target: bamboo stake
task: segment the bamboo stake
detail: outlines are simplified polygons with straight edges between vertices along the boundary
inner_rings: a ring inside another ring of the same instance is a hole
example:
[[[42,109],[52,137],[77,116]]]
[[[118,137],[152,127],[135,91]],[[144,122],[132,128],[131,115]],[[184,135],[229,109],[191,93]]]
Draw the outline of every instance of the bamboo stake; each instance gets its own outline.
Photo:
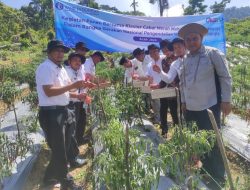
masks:
[[[211,110],[207,109],[210,120],[212,124],[212,126],[215,132],[217,141],[220,151],[220,152],[222,156],[225,169],[227,173],[230,187],[231,190],[235,190],[233,183],[232,177],[231,175],[229,166],[227,157],[226,156],[225,149],[220,132],[219,131],[218,127],[213,114]]]
[[[179,125],[181,125],[181,119],[180,106],[180,100],[179,89],[177,87],[175,88],[176,92],[177,103],[177,107],[178,121]]]

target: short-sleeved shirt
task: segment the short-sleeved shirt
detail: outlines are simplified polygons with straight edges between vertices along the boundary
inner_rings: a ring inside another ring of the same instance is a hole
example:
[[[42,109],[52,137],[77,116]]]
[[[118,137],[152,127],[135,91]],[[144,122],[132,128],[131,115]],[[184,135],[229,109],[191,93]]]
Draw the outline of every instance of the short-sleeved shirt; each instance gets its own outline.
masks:
[[[168,72],[167,73],[163,71],[161,71],[160,75],[162,80],[167,83],[168,83],[168,84],[173,82],[176,78],[177,75],[178,77],[178,79],[181,74],[182,69],[183,65],[183,58],[179,58],[173,62],[170,66],[170,68]]]
[[[92,58],[91,57],[87,59],[84,64],[84,71],[87,75],[87,73],[93,75],[91,76],[95,76],[95,65]]]
[[[67,74],[66,70],[62,67],[60,67],[47,58],[43,63],[39,65],[36,71],[36,78],[37,90],[38,94],[39,106],[53,106],[55,105],[64,106],[68,105],[69,101],[69,92],[66,92],[60,95],[49,97],[44,93],[43,86],[46,85],[52,85],[56,87],[61,87],[70,84],[70,79]]]
[[[68,75],[72,83],[73,82],[79,81],[81,80],[85,80],[85,76],[83,74],[81,66],[78,70],[71,69],[73,68],[70,66],[66,66],[65,68]],[[83,88],[81,88],[77,90],[77,93],[82,93],[87,91]],[[80,100],[76,98],[70,98],[70,101],[77,102],[81,101]]]
[[[143,66],[142,64],[144,63],[140,61],[135,58],[132,60],[131,61],[134,68],[134,73],[138,75],[140,77],[145,77],[146,76],[146,72],[144,71]]]
[[[162,70],[166,73],[168,73],[172,64],[177,58],[177,57],[173,55],[169,57],[165,57],[162,61]],[[179,79],[177,74],[175,78],[170,84],[168,82],[168,84],[164,81],[162,80],[159,84],[161,89],[162,88],[167,86],[176,87],[177,87],[179,83]]]
[[[149,76],[153,78],[153,84],[159,84],[161,80],[160,74],[154,71],[152,67],[153,67],[154,64],[158,65],[162,71],[162,63],[163,57],[161,57],[156,61],[153,60],[148,66],[147,75],[148,76]]]
[[[132,81],[132,76],[134,72],[134,67],[133,66],[129,68],[127,68],[125,69],[124,78],[124,84],[131,83]]]
[[[221,98],[222,102],[231,102],[231,77],[229,73],[227,63],[224,54],[215,48],[202,46],[198,52],[198,53],[193,55],[189,53],[184,57],[183,67],[183,71],[181,71],[180,82],[181,97],[181,101],[186,104],[186,109],[193,111],[200,111],[209,108],[217,103],[217,96],[215,80],[215,70],[218,76],[221,90]]]

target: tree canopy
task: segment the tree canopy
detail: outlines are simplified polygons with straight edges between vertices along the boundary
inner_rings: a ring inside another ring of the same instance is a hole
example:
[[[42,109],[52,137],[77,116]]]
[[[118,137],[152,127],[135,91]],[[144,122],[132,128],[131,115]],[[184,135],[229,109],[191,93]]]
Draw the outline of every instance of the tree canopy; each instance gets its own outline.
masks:
[[[189,0],[189,4],[184,10],[184,15],[195,15],[205,13],[207,6],[208,5],[203,5],[204,1],[205,0]]]

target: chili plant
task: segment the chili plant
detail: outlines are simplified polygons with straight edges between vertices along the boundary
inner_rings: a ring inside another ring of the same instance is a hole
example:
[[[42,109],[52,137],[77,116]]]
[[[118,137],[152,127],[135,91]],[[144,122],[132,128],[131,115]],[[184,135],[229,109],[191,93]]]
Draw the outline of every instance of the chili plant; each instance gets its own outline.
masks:
[[[20,136],[20,129],[18,123],[17,115],[15,105],[15,100],[20,96],[21,92],[21,90],[17,88],[15,83],[11,81],[8,81],[4,82],[2,87],[1,88],[1,99],[2,99],[4,103],[6,103],[9,109],[13,109],[15,117],[16,124],[18,132],[18,136]]]
[[[10,138],[3,133],[0,133],[0,183],[3,179],[3,178],[10,175],[12,170],[13,164],[13,163],[17,161],[17,158],[21,158],[21,160],[24,158],[28,151],[30,151],[33,144],[33,142],[31,140],[27,138],[27,134],[26,132],[22,132],[19,136],[17,135],[12,138]]]
[[[215,143],[215,135],[212,131],[198,130],[195,125],[191,129],[187,127],[181,128],[182,127],[177,127],[171,139],[165,143],[159,145],[159,149],[160,155],[164,161],[164,167],[168,168],[168,173],[176,179],[175,181],[179,184],[183,184],[185,179],[190,176],[194,174],[199,174],[199,169],[195,165],[195,161],[206,153],[212,150]]]
[[[128,164],[129,168],[129,172],[127,172],[127,165],[125,161],[124,157],[126,153],[126,138],[124,134],[124,126],[116,119],[112,119],[105,130],[100,131],[98,135],[104,145],[105,149],[96,157],[95,162],[98,164],[99,168],[96,174],[98,176],[99,182],[102,182],[106,185],[107,189],[125,189],[123,190],[132,189],[136,189],[149,190],[153,185],[156,189],[158,183],[161,170],[161,163],[159,159],[156,155],[155,150],[151,142],[144,139],[139,138],[139,131],[132,129],[129,130],[129,134],[130,140]]]

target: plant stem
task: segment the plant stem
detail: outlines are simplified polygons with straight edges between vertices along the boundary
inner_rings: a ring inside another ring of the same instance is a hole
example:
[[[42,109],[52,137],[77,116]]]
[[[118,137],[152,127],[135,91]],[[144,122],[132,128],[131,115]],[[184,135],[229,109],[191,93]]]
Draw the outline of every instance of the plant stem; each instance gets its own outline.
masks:
[[[17,117],[16,108],[15,107],[15,103],[12,104],[12,105],[15,117],[16,124],[18,132],[18,136],[19,140],[21,139],[20,130]]]
[[[126,140],[125,145],[125,168],[126,184],[126,190],[131,190],[129,176],[129,127],[127,122],[126,121],[125,137],[125,142]]]

